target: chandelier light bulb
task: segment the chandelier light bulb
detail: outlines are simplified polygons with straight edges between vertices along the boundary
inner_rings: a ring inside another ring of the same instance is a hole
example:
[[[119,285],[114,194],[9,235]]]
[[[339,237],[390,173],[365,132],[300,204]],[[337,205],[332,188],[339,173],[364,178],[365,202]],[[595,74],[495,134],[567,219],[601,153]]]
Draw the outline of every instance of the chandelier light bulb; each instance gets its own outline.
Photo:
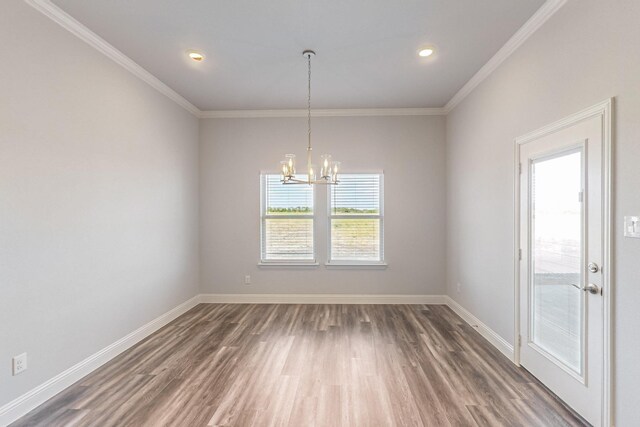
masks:
[[[325,154],[321,156],[322,166],[320,173],[322,179],[330,179],[331,175],[331,155]]]
[[[340,163],[341,162],[333,162],[332,166],[331,177],[331,181],[335,183],[339,182],[338,181],[338,170]]]

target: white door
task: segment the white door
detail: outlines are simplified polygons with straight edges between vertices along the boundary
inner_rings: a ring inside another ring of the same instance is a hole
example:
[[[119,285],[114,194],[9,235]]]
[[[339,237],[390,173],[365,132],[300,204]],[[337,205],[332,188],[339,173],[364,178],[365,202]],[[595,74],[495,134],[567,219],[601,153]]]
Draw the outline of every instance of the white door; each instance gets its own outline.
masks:
[[[521,252],[519,285],[520,339],[520,363],[593,426],[602,426],[603,366],[603,277],[602,272],[604,256],[603,177],[603,121],[601,116],[594,116],[531,140],[520,146],[520,246]]]

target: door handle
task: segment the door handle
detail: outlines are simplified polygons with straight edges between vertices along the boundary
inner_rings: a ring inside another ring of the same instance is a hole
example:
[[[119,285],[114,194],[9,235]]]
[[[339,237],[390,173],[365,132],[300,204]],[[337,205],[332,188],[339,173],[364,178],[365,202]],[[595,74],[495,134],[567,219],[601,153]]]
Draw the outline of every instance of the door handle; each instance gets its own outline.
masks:
[[[589,284],[583,287],[580,286],[576,284],[572,284],[570,285],[582,291],[587,292],[588,292],[595,295],[600,294],[601,294],[601,288],[594,284],[589,283]]]

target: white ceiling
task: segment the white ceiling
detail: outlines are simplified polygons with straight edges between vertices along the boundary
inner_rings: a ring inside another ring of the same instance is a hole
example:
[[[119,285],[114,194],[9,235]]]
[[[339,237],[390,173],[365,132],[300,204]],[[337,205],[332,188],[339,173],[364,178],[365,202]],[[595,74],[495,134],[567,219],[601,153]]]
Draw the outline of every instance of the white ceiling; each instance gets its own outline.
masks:
[[[507,41],[543,4],[544,0],[351,0],[172,0],[52,0],[55,4],[142,66],[201,110],[292,109],[306,107],[306,63],[300,52],[306,48],[314,49],[318,54],[313,60],[313,108],[371,108],[442,107]],[[418,58],[415,51],[422,45],[436,45],[437,53],[429,58]],[[195,48],[206,55],[205,62],[197,63],[187,58],[184,52]]]

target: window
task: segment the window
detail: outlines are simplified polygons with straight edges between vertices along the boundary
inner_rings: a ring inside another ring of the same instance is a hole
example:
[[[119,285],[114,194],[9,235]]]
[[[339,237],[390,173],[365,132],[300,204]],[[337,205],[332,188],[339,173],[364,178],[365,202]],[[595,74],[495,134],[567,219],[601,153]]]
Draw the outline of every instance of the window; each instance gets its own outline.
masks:
[[[369,263],[380,263],[384,262],[383,237],[383,174],[341,174],[339,185],[332,185],[329,189],[329,263],[340,263],[347,262],[368,264]]]
[[[262,263],[275,262],[315,262],[314,239],[314,187],[307,185],[282,185],[279,174],[263,174],[261,178],[262,197],[261,204],[261,259]]]

